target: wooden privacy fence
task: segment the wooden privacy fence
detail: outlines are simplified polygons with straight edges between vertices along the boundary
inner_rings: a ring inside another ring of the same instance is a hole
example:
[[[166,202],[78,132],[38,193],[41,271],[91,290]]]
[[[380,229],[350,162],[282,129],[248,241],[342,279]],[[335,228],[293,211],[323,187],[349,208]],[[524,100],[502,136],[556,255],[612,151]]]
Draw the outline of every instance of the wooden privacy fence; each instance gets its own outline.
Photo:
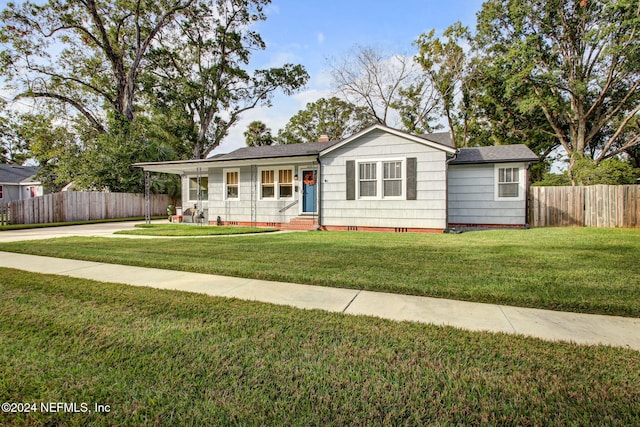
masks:
[[[640,185],[596,185],[592,186],[572,187],[531,187],[529,205],[529,220],[531,225],[535,227],[550,226],[578,226],[601,227],[640,227]]]
[[[10,212],[10,206],[9,202],[0,200],[0,226],[6,225],[11,223]]]
[[[144,194],[89,192],[60,192],[23,200],[11,202],[11,223],[16,224],[29,224],[82,221],[138,217],[145,217],[146,207]],[[151,195],[150,200],[150,212],[152,216],[167,215],[167,206],[172,203],[168,195]]]

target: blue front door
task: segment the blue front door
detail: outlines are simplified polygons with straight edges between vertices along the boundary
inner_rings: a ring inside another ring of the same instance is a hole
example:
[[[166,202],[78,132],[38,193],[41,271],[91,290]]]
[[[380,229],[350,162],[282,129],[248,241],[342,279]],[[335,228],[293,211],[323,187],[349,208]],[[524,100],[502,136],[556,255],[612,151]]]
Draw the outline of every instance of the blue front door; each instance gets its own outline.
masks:
[[[303,213],[315,213],[317,210],[317,189],[316,170],[306,170],[302,172],[303,180]]]

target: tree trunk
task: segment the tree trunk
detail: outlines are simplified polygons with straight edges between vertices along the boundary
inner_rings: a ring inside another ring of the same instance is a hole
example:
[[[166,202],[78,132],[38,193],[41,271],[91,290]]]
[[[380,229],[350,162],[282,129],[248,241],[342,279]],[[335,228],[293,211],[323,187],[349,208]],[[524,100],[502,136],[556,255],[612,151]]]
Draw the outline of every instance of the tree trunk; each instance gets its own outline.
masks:
[[[571,100],[571,104],[573,112],[569,126],[570,136],[570,140],[572,151],[567,153],[570,158],[568,172],[573,186],[577,185],[573,172],[575,166],[578,160],[584,157],[586,145],[587,127],[587,121],[584,103],[581,99],[572,96]]]

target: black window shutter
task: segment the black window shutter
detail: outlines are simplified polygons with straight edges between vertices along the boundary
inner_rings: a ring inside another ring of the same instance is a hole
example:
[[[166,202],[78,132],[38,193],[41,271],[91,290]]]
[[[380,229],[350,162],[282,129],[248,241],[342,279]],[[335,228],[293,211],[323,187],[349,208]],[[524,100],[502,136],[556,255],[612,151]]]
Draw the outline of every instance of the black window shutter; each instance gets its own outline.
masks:
[[[417,158],[407,158],[407,165],[406,169],[407,173],[406,187],[406,200],[417,200]]]
[[[355,200],[355,184],[356,186],[355,179],[355,161],[351,160],[346,161],[346,200]]]

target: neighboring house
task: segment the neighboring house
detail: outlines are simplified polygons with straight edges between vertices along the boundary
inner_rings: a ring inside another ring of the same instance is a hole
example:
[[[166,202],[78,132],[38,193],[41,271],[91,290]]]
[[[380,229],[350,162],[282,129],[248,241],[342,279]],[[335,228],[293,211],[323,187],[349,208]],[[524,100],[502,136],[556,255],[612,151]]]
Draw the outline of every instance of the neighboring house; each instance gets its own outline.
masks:
[[[0,201],[7,202],[25,199],[44,195],[43,187],[40,181],[36,180],[35,176],[38,171],[38,167],[32,166],[23,166],[4,164],[0,164]]]
[[[306,229],[417,232],[441,232],[451,226],[526,227],[526,199],[529,164],[539,160],[525,145],[457,149],[453,147],[448,132],[417,136],[379,125],[375,125],[344,140],[285,145],[242,148],[227,154],[220,154],[208,159],[198,160],[135,164],[147,171],[180,174],[183,179],[183,209],[192,208],[204,214],[210,224],[271,226],[286,229]]]

